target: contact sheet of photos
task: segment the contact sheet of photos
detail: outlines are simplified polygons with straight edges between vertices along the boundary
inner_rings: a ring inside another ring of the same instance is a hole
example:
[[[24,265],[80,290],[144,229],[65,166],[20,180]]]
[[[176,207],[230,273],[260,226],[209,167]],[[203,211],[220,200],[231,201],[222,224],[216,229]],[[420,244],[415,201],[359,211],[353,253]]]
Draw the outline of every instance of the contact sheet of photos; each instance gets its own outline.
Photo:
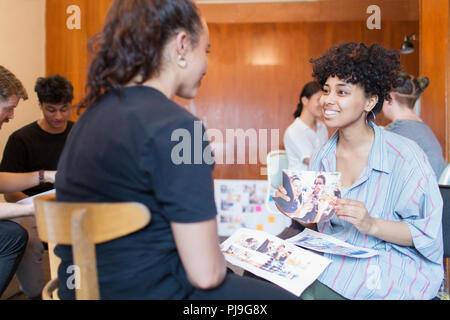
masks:
[[[263,231],[241,228],[225,241],[222,243],[221,247],[227,261],[232,264],[242,268],[258,276],[276,284],[294,294],[298,296],[321,274],[331,261],[318,254],[305,250]]]
[[[272,212],[268,211],[264,203],[267,191],[267,180],[243,180],[221,179],[214,179],[215,198],[217,211],[218,232],[219,236],[229,236],[241,227],[266,231],[272,234],[279,234],[284,228],[290,224],[290,220],[277,212]]]

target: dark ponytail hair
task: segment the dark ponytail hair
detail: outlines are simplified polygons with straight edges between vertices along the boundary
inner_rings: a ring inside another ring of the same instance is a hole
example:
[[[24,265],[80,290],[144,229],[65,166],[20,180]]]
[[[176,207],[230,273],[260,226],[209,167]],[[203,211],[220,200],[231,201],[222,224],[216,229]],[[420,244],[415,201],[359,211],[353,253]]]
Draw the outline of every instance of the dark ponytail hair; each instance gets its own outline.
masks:
[[[417,100],[425,89],[429,84],[429,78],[427,77],[416,78],[400,70],[393,84],[392,93],[395,97],[399,104],[404,105],[413,110],[415,104]]]
[[[310,82],[309,82],[304,86],[299,98],[299,102],[296,110],[293,115],[294,115],[294,118],[300,117],[301,114],[303,109],[303,105],[302,98],[305,97],[309,99],[316,93],[320,91],[321,91],[321,87],[319,83],[314,81]]]
[[[111,89],[118,93],[120,88],[136,77],[141,76],[138,84],[142,84],[160,71],[163,57],[163,50],[168,40],[178,32],[182,30],[186,31],[193,46],[197,44],[202,26],[200,15],[196,6],[191,0],[114,0],[108,11],[104,25],[101,31],[89,41],[89,50],[93,57],[89,68],[86,89],[86,95],[78,107],[89,107],[101,98],[103,94]]]

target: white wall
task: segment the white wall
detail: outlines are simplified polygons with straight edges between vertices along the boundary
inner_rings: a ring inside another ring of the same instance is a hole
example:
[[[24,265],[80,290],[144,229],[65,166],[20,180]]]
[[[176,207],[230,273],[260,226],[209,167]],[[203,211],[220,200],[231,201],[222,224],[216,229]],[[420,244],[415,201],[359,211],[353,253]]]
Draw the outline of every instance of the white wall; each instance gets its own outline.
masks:
[[[21,80],[29,95],[29,99],[25,101],[21,100],[15,111],[15,118],[8,123],[3,124],[0,133],[0,160],[3,155],[3,151],[8,138],[11,133],[27,124],[40,118],[41,114],[38,104],[38,100],[34,91],[34,85],[37,78],[45,75],[45,0],[0,0],[0,64],[8,69],[12,72]],[[0,195],[0,201],[4,201],[3,195]]]
[[[0,0],[0,64],[8,69],[18,77],[25,87],[29,95],[29,99],[25,101],[21,100],[15,111],[15,118],[8,123],[5,123],[0,131],[0,155],[2,155],[7,139],[12,132],[33,121],[38,119],[41,115],[38,104],[38,100],[34,91],[34,85],[37,78],[45,75],[45,0]]]

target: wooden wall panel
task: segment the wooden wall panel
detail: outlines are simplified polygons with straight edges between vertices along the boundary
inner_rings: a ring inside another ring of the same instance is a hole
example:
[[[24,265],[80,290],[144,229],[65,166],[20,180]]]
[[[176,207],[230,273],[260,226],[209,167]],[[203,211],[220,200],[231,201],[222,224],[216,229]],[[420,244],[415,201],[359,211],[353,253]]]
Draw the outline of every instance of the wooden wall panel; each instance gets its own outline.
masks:
[[[450,130],[449,126],[450,116],[449,112],[450,106],[450,0],[441,0],[427,1],[421,0],[420,5],[420,13],[421,17],[420,28],[420,72],[430,78],[430,85],[424,92],[421,99],[422,118],[433,130],[442,146],[447,162],[450,162]]]
[[[74,103],[77,103],[83,97],[89,61],[88,46],[88,40],[101,29],[107,10],[113,0],[47,0],[46,5],[46,67],[47,75],[58,73],[68,78],[72,83],[74,87]],[[66,21],[71,16],[66,11],[70,5],[76,5],[80,8],[81,14],[81,28],[69,30],[66,25]],[[73,110],[71,119],[75,121],[79,115]]]
[[[58,73],[67,78],[71,81],[74,87],[74,101],[79,101],[83,94],[87,67],[87,47],[86,49],[87,37],[86,29],[87,21],[86,17],[83,13],[87,11],[88,0],[47,0],[46,7],[46,71],[47,75]],[[77,29],[69,30],[65,24],[70,15],[65,12],[70,5],[78,5],[81,10],[81,29]],[[76,116],[72,116],[72,120],[76,120]]]
[[[207,127],[218,129],[225,135],[226,129],[234,128],[279,130],[279,145],[282,146],[282,140],[285,129],[293,120],[292,116],[298,102],[298,96],[303,85],[311,79],[312,69],[309,59],[318,56],[331,45],[346,41],[363,41],[367,43],[378,42],[390,48],[398,48],[405,34],[418,32],[418,22],[398,22],[385,24],[381,31],[372,31],[361,27],[361,23],[355,22],[337,23],[290,23],[268,24],[210,24],[211,42],[211,50],[208,73],[194,102],[177,99],[179,103],[195,114],[206,123]],[[261,165],[216,164],[215,177],[240,179],[246,178],[261,179]],[[401,59],[405,70],[415,75],[418,73],[418,51],[410,55],[402,55]],[[383,126],[388,123],[380,114],[377,122]],[[232,144],[222,148],[220,153],[227,153]],[[264,164],[266,159],[259,159]]]
[[[274,1],[269,2],[233,3],[220,3],[220,0],[209,0],[207,1],[197,1],[203,13],[208,19],[209,23],[260,23],[311,22],[322,22],[337,21],[341,22],[358,21],[363,21],[367,16],[366,11],[369,6],[376,5],[380,8],[383,21],[418,21],[419,14],[418,5],[418,0],[326,0],[311,1],[281,2]]]
[[[399,48],[405,34],[418,33],[418,21],[382,21],[381,30],[367,30],[365,21],[341,22],[255,23],[209,23],[211,51],[209,59],[208,74],[202,82],[202,86],[196,99],[189,101],[177,98],[176,101],[202,119],[208,129],[217,129],[226,141],[226,130],[252,129],[262,133],[264,129],[280,130],[278,143],[282,148],[282,138],[285,130],[293,119],[292,115],[298,102],[298,95],[303,85],[310,80],[312,71],[309,59],[319,55],[330,46],[345,41],[362,41],[367,43],[378,42],[390,48]],[[87,51],[87,39],[100,30],[107,8],[112,0],[47,0],[47,74],[57,72],[68,77],[74,83],[76,102],[83,95],[88,58]],[[235,158],[232,164],[217,164],[214,173],[214,178],[245,179],[266,179],[260,172],[265,163],[264,157],[258,157],[258,164],[249,164],[248,142],[247,138],[246,158],[247,164],[239,165]],[[65,21],[68,16],[65,11],[68,4],[78,4],[82,11],[82,30],[66,30]],[[406,71],[418,75],[418,51],[410,55],[402,56],[402,62]],[[232,143],[220,149],[225,158],[230,149],[234,149],[236,158],[237,145]],[[378,122],[382,124],[387,122],[380,116]],[[270,142],[270,130],[266,136]]]

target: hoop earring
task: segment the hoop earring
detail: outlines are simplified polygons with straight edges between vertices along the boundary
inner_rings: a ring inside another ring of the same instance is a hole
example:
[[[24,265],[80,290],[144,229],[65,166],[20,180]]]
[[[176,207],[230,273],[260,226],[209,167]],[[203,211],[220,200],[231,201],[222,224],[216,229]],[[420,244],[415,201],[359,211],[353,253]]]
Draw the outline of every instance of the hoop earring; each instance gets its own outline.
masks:
[[[187,63],[185,59],[180,55],[178,55],[178,59],[177,64],[181,67],[183,68],[186,67]]]
[[[376,116],[374,112],[373,111],[372,109],[370,112],[371,113],[373,118],[372,122],[374,122],[375,124],[376,120]],[[366,121],[368,125],[369,123],[370,125],[370,117],[367,117]]]

